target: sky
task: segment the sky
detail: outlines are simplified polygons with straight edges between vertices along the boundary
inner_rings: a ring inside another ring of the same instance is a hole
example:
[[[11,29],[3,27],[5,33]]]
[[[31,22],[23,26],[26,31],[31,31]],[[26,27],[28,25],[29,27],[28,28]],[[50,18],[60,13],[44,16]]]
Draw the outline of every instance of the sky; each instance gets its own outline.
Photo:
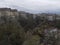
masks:
[[[21,11],[26,11],[34,13],[39,13],[48,12],[49,14],[49,12],[53,13],[51,12],[56,13],[60,13],[60,0],[0,0],[0,6],[1,8],[4,7],[17,9]]]

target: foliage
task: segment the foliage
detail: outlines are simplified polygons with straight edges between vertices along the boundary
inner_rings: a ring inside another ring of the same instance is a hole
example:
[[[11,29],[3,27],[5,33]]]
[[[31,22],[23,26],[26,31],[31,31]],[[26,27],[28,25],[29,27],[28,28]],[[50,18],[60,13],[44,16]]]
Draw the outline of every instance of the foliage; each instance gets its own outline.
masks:
[[[17,17],[16,16],[15,17],[12,17],[12,16],[7,16],[7,15],[5,15],[0,17],[0,45],[49,45],[48,43],[52,43],[52,44],[50,44],[50,45],[56,45],[57,44],[57,42],[60,42],[58,41],[60,38],[58,38],[58,40],[55,38],[55,34],[52,34],[52,33],[45,33],[44,31],[45,31],[45,29],[48,29],[52,27],[57,27],[57,28],[60,28],[60,22],[58,21],[58,23],[56,23],[56,25],[52,26],[52,22],[50,22],[44,19],[43,21],[40,17],[40,16],[37,16],[35,18],[32,16],[33,14],[26,14],[27,15],[27,18],[20,15],[18,15]],[[54,35],[54,36],[51,37],[50,34]],[[49,35],[45,37],[46,34]],[[48,32],[49,30],[46,31],[46,32]],[[58,34],[60,36],[59,34]],[[47,39],[47,38],[49,38]],[[55,23],[54,23],[55,24]],[[48,43],[47,43],[48,42]],[[46,43],[47,43],[47,44]]]

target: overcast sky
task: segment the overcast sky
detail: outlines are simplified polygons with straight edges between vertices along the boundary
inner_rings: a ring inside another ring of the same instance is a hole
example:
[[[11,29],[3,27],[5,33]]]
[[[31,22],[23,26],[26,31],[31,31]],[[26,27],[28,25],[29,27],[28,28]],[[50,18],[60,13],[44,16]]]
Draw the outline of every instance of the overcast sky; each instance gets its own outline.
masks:
[[[60,10],[60,0],[0,0],[0,7],[6,7],[15,8],[19,10],[22,10],[32,12],[37,12],[35,13],[40,12],[59,12]]]

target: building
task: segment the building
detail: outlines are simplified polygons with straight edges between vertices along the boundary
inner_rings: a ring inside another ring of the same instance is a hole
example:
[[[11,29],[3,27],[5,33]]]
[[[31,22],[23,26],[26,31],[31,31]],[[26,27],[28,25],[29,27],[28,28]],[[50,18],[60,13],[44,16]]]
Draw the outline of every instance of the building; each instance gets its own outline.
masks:
[[[42,13],[41,15],[40,13],[40,18],[44,20],[53,21],[53,20],[60,19],[58,16],[59,15],[51,14]]]
[[[18,11],[16,9],[4,8],[0,8],[0,16],[4,16],[5,15],[10,16],[14,16],[19,15]]]

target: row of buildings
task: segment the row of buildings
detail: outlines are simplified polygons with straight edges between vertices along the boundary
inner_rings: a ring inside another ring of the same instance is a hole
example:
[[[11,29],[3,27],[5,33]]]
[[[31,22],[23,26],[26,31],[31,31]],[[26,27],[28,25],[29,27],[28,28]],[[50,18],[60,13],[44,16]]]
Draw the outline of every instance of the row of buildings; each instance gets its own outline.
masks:
[[[7,16],[5,15],[9,16],[13,16],[12,17],[20,15],[26,18],[29,17],[29,18],[33,17],[33,14],[28,13],[23,11],[19,11],[15,9],[7,8],[0,8],[0,16],[5,16],[3,15]],[[28,15],[29,15],[29,16],[28,17]]]
[[[6,8],[0,8],[0,16],[6,15],[14,17],[15,16],[21,15],[26,18],[29,17],[30,19],[36,16],[37,15],[39,15],[41,19],[47,19],[51,21],[56,20],[60,20],[60,15],[52,14],[48,14],[44,13],[40,14],[33,14],[27,13],[23,11],[17,11],[16,9]]]
[[[60,20],[60,15],[54,14],[49,14],[43,13],[39,15],[41,19],[46,19],[50,21],[56,20]]]

